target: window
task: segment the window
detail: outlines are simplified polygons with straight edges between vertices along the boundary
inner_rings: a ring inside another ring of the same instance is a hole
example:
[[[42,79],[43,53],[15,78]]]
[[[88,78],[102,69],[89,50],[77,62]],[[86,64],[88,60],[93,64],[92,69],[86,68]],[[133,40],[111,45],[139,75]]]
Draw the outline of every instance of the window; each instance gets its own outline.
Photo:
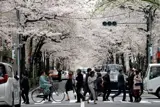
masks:
[[[150,79],[153,79],[160,76],[160,66],[153,66],[155,67],[151,67],[150,72]]]
[[[122,66],[117,64],[109,64],[107,67],[107,72],[109,70],[114,72],[119,73],[119,70],[122,69]]]
[[[0,77],[4,77],[4,76],[6,73],[5,66],[1,64],[0,65]]]

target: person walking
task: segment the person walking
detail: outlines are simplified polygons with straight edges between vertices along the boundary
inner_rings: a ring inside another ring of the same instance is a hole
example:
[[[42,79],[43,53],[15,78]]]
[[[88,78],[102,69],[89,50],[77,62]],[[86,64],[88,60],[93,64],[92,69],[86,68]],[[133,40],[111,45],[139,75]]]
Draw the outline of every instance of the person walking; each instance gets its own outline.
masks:
[[[65,88],[67,96],[67,97],[66,101],[70,101],[70,97],[69,96],[68,91],[73,91],[73,87],[74,89],[73,84],[73,80],[72,75],[73,77],[73,72],[69,72],[68,78],[66,84],[65,83]]]
[[[22,103],[29,104],[29,80],[27,76],[28,76],[26,72],[24,73],[22,73],[21,86],[21,93],[22,91],[21,95],[23,99],[24,102]]]
[[[103,91],[103,81],[101,73],[98,72],[97,75],[96,83],[95,88],[96,92],[96,101],[98,98],[97,97],[100,96]]]
[[[129,73],[128,76],[128,82],[129,94],[130,102],[133,102],[133,87],[134,81],[133,83],[134,79],[134,72],[135,72],[134,68],[132,68]]]
[[[89,103],[89,101],[93,95],[94,103],[94,104],[98,104],[96,103],[96,99],[95,86],[95,79],[96,81],[95,72],[93,71],[91,71],[90,76],[88,78],[88,85],[91,92],[89,98],[87,99],[87,103]]]
[[[134,78],[134,83],[133,87],[135,99],[135,102],[137,102],[141,101],[140,92],[142,83],[142,79],[140,75],[139,76],[139,72],[140,71],[136,70]]]
[[[113,102],[114,100],[114,98],[120,95],[122,90],[123,90],[123,97],[122,101],[125,101],[126,99],[126,85],[123,73],[122,74],[122,70],[119,70],[118,81],[118,91],[115,95],[111,97]]]
[[[85,99],[83,95],[81,94],[81,90],[83,87],[83,75],[81,74],[81,70],[79,68],[77,71],[77,75],[76,80],[77,82],[76,87],[77,99],[76,103],[80,103],[81,101],[80,102],[81,98],[84,102],[85,100]]]
[[[90,73],[92,70],[93,69],[89,68],[88,67],[87,72],[84,85],[84,91],[83,96],[85,97],[88,92],[90,95],[90,91],[88,85],[88,78],[90,74]]]
[[[103,82],[104,80],[103,85],[104,89],[103,90],[103,101],[109,101],[109,99],[108,98],[111,92],[111,90],[110,86],[111,88],[110,84],[111,86],[110,82],[111,84],[110,79],[110,70],[108,70],[108,71],[104,77],[103,78]],[[106,95],[107,93],[107,97]]]

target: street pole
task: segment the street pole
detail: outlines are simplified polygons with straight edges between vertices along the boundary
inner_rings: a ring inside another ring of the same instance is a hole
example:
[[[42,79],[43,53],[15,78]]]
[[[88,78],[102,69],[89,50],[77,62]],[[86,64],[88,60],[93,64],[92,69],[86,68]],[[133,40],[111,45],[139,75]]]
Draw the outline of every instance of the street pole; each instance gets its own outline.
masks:
[[[149,10],[148,23],[148,25],[149,29],[148,27],[149,32],[148,39],[149,40],[148,47],[148,64],[152,63],[151,62],[152,51],[152,47],[151,38],[152,36],[152,6]]]
[[[20,52],[21,46],[20,45],[21,39],[21,35],[18,34],[17,37],[18,41],[17,42],[17,70],[19,78],[19,87],[20,85],[19,90],[19,101],[20,107],[21,107],[21,93],[20,89],[21,85],[20,84],[21,79],[20,72],[21,74],[20,69],[20,58],[21,60],[20,56]],[[18,29],[20,25],[19,26],[20,20],[20,15],[19,10],[16,10],[17,18],[17,23],[18,21],[17,26]]]

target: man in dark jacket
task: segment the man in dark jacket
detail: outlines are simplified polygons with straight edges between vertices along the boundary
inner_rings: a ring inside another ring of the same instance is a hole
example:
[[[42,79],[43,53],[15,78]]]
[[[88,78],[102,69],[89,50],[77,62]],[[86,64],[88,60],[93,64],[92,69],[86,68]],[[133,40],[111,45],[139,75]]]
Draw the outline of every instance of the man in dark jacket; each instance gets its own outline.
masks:
[[[91,93],[90,92],[88,85],[88,79],[89,75],[92,70],[93,69],[89,68],[88,67],[87,72],[84,85],[84,95],[83,93],[84,97],[85,97],[87,93]]]
[[[131,69],[128,76],[128,84],[129,92],[130,102],[133,102],[133,85],[134,75],[134,71],[135,70]]]
[[[121,69],[120,71],[119,69],[118,82],[118,93],[117,93],[113,96],[111,97],[113,102],[115,100],[113,99],[121,94],[121,90],[123,90],[123,97],[122,101],[125,101],[126,99],[126,85],[124,76]]]
[[[75,103],[80,103],[82,101],[80,101],[82,97],[83,102],[85,100],[84,96],[81,94],[81,90],[83,87],[83,75],[81,74],[81,70],[79,68],[77,71],[77,75],[76,80],[77,82],[76,86],[77,90],[76,88],[77,98],[77,102]]]
[[[22,74],[21,84],[21,88],[22,94],[21,94],[24,101],[24,103],[29,104],[29,80],[27,76],[26,72]]]
[[[103,101],[107,101],[105,100],[109,101],[109,99],[108,98],[111,92],[110,84],[111,86],[110,81],[110,74],[109,76],[110,72],[110,69],[104,77],[103,78],[103,82],[104,80],[103,85],[104,89],[103,90],[103,94],[104,92],[103,97]],[[107,93],[107,97],[106,95]]]

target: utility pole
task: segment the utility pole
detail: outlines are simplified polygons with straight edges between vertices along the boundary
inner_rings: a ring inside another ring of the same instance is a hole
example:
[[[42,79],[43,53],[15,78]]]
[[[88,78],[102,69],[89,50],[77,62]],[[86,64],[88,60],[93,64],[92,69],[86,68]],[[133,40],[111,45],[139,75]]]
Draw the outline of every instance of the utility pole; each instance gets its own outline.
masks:
[[[20,74],[21,76],[20,67],[20,61],[21,57],[20,59],[21,55],[20,57],[21,49],[21,42],[20,44],[21,40],[21,35],[18,34],[17,37],[17,41],[18,39],[17,44],[17,68],[19,79],[19,87],[20,85],[19,90],[19,101],[20,107],[21,107],[21,94],[20,89],[21,85],[20,84],[21,77]],[[16,9],[17,21],[17,26],[18,30],[20,26],[19,22],[20,24],[20,15],[19,10]],[[14,105],[13,104],[13,106],[14,106]]]

